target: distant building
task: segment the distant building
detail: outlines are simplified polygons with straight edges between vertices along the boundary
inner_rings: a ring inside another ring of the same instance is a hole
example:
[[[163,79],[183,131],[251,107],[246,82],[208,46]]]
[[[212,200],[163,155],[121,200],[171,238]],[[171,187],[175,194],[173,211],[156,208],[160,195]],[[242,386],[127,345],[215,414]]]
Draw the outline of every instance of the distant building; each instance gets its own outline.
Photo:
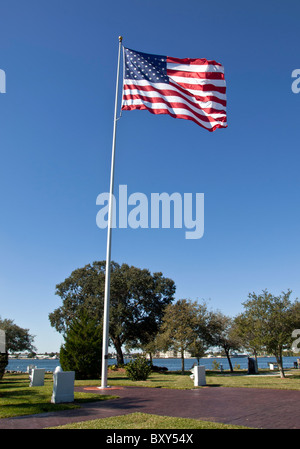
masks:
[[[156,352],[153,356],[153,358],[181,358],[181,353],[180,351],[170,350],[172,351],[168,351],[164,352],[162,351]],[[192,357],[190,352],[188,351],[184,351],[184,358],[190,358]]]

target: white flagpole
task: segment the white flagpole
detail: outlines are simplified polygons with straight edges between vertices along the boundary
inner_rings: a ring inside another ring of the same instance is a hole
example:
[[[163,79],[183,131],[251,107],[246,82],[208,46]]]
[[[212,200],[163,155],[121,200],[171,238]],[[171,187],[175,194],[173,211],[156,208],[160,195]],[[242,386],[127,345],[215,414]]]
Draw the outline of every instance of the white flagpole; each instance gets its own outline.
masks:
[[[118,56],[117,75],[115,99],[114,118],[112,148],[111,171],[110,184],[109,207],[108,218],[107,241],[106,263],[105,284],[104,309],[103,324],[103,336],[102,359],[102,365],[101,388],[108,388],[107,383],[108,353],[109,325],[109,315],[110,293],[110,282],[111,248],[112,215],[113,205],[114,177],[115,154],[116,134],[117,117],[118,95],[120,65],[120,58],[122,43],[122,36],[119,36],[119,47]]]

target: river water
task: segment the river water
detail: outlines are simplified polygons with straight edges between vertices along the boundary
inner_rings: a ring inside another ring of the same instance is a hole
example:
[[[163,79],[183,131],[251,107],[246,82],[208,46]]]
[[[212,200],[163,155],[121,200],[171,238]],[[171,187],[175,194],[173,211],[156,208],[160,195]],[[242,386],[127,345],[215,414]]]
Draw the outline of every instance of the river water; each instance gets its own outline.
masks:
[[[9,359],[9,362],[6,368],[7,371],[15,371],[26,372],[29,365],[33,365],[39,368],[43,368],[47,371],[53,372],[57,366],[61,366],[59,360],[55,359]],[[177,371],[181,370],[181,359],[176,359],[170,358],[168,359],[153,359],[153,365],[168,368],[169,371]],[[224,370],[230,369],[227,358],[202,358],[200,361],[200,365],[204,365],[208,371],[213,369],[213,361],[219,363],[219,368],[222,366]],[[231,360],[233,368],[248,369],[248,361],[247,357],[232,357]],[[268,363],[276,363],[276,359],[273,357],[258,357],[258,369],[265,369],[269,368]],[[297,357],[283,357],[283,364],[284,368],[294,368],[294,362],[297,362]],[[197,360],[194,358],[187,358],[185,361],[185,370],[189,370]],[[109,364],[115,364],[117,360],[113,359],[109,359]],[[130,359],[125,359],[126,364]]]

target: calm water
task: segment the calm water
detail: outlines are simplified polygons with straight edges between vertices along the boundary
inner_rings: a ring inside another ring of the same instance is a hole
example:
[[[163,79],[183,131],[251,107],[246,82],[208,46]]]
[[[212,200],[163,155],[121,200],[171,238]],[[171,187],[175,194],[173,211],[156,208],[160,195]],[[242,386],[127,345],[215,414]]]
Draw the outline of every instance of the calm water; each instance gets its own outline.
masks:
[[[27,370],[27,366],[32,364],[39,368],[44,368],[48,371],[53,372],[57,366],[60,366],[59,360],[47,359],[10,359],[6,370],[26,372]],[[167,367],[169,371],[174,371],[181,370],[181,359],[153,359],[153,364],[162,367]],[[208,370],[213,368],[213,362],[214,360],[224,367],[222,369],[229,369],[227,358],[204,358],[200,360],[200,365],[204,365]],[[248,360],[246,356],[241,358],[231,358],[233,369],[236,365],[240,365],[240,369],[248,369]],[[258,368],[265,369],[269,367],[268,362],[276,362],[275,357],[258,357]],[[297,360],[297,357],[283,357],[283,362],[284,368],[292,368]],[[196,360],[193,358],[187,358],[185,361],[185,369],[187,370],[191,369]],[[112,364],[116,363],[116,359],[110,359],[108,364]],[[130,360],[125,359],[125,363]]]
[[[168,368],[168,370],[173,371],[181,370],[181,359],[153,359],[153,365],[164,366]],[[222,365],[224,370],[229,369],[229,364],[227,358],[204,358],[200,359],[200,365],[204,365],[208,370],[213,369],[213,361],[215,361],[221,365]],[[248,369],[248,357],[236,357],[238,358],[231,357],[231,362],[234,369],[235,365],[241,369]],[[264,369],[269,368],[268,363],[276,362],[275,357],[258,357],[258,369]],[[297,362],[297,357],[283,357],[283,364],[284,368],[290,368],[294,367],[294,362]],[[193,364],[198,361],[194,358],[186,358],[185,361],[185,370],[192,369]]]

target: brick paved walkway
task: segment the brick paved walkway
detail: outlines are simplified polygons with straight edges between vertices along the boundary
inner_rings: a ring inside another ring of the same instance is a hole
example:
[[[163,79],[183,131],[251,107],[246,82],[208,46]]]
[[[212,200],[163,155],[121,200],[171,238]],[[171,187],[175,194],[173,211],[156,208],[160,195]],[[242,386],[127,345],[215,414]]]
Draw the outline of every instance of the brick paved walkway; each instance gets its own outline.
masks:
[[[300,429],[300,391],[246,388],[208,387],[191,390],[178,390],[158,388],[124,387],[124,388],[101,390],[90,387],[89,392],[93,391],[97,394],[110,394],[119,395],[119,399],[84,404],[78,409],[5,419],[0,419],[0,429],[38,429],[66,424],[71,422],[75,422],[139,412],[178,417],[192,418],[229,424],[241,425],[253,428],[274,429]],[[75,391],[84,391],[84,387],[76,387]]]

